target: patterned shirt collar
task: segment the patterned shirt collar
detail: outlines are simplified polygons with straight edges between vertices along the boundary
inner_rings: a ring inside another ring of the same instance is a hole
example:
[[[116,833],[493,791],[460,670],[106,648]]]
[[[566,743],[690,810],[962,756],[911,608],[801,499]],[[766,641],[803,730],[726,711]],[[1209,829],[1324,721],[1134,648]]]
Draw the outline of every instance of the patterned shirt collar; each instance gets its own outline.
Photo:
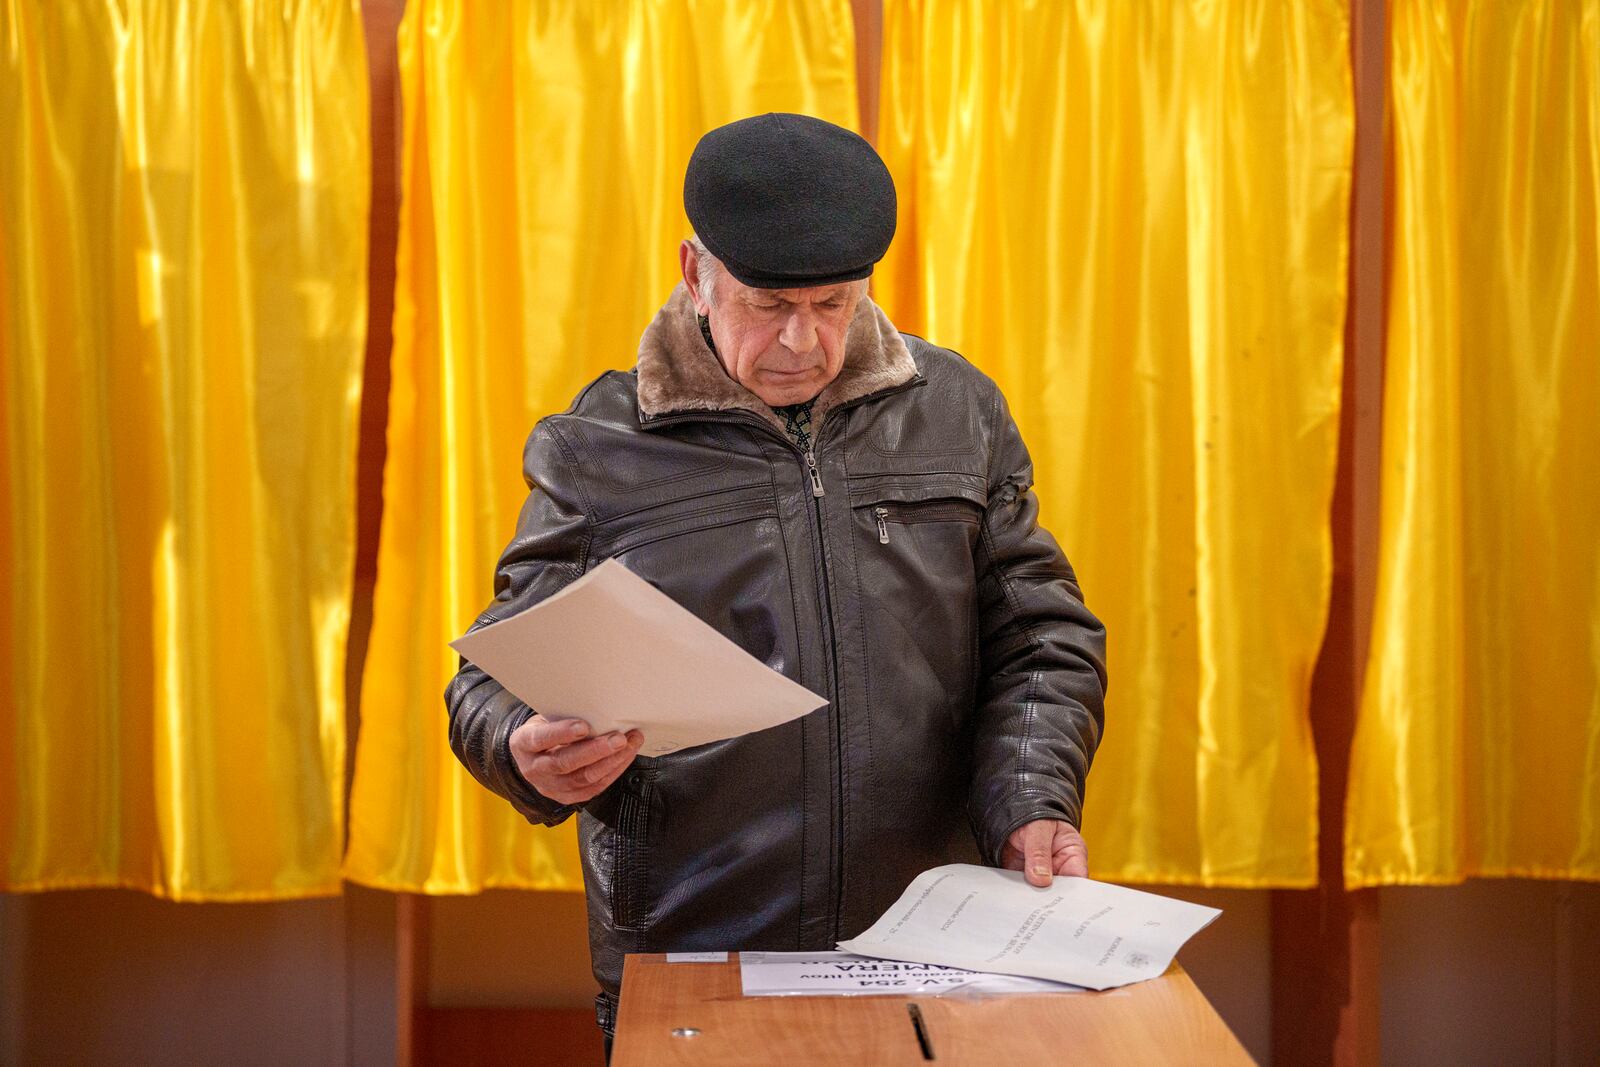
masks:
[[[812,442],[812,410],[816,398],[800,403],[773,407],[773,411],[784,421],[786,431],[789,435],[802,450],[809,450]]]

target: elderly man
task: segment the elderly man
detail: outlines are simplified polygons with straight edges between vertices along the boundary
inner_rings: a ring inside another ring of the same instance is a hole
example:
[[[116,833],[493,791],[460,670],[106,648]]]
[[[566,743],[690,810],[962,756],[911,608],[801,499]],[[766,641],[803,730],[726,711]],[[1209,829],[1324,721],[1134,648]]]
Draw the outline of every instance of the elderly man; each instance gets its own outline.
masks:
[[[866,295],[867,277],[894,235],[895,191],[884,164],[860,136],[814,118],[772,113],[726,125],[705,135],[688,164],[684,200],[697,237],[679,248],[683,280],[643,334],[634,371],[602,374],[562,413],[539,421],[524,453],[530,496],[496,573],[496,597],[479,624],[508,616],[546,598],[602,560],[615,557],[759,659],[830,700],[825,708],[783,726],[653,759],[638,756],[638,733],[594,735],[581,720],[547,721],[467,663],[447,690],[453,750],[479,780],[532,820],[551,826],[578,814],[601,1026],[610,1034],[625,952],[728,949],[821,950],[862,931],[926,868],[960,860],[1020,868],[1035,885],[1088,871],[1079,825],[1084,782],[1102,728],[1104,630],[1083,604],[1072,567],[1038,522],[1030,459],[997,386],[959,355],[898,331]]]

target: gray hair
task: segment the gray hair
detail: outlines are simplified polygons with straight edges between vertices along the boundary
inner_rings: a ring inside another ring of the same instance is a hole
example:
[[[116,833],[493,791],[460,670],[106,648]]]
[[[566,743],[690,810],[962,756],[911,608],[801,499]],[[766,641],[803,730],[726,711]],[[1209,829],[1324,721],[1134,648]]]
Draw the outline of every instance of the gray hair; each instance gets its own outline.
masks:
[[[688,238],[696,257],[701,297],[709,307],[715,307],[717,283],[725,269],[722,264],[706,247],[698,236],[693,234]]]

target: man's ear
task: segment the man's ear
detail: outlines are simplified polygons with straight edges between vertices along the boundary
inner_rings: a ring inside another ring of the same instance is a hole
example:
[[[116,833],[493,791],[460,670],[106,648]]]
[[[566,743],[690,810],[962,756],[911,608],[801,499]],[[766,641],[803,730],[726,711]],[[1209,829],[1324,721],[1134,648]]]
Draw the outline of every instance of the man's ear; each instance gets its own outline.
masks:
[[[704,299],[700,291],[699,259],[692,244],[687,240],[680,242],[680,269],[685,283],[698,314],[703,316],[709,314],[709,304]]]

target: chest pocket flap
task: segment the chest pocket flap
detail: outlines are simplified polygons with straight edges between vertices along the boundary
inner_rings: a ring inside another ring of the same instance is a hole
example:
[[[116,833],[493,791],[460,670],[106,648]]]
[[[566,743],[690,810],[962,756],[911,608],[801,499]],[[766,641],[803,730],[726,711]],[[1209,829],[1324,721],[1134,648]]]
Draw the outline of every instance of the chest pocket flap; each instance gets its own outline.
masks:
[[[984,478],[978,475],[946,472],[936,476],[884,474],[850,478],[849,497],[852,508],[872,505],[907,506],[946,502],[981,513],[988,505],[988,490]]]

